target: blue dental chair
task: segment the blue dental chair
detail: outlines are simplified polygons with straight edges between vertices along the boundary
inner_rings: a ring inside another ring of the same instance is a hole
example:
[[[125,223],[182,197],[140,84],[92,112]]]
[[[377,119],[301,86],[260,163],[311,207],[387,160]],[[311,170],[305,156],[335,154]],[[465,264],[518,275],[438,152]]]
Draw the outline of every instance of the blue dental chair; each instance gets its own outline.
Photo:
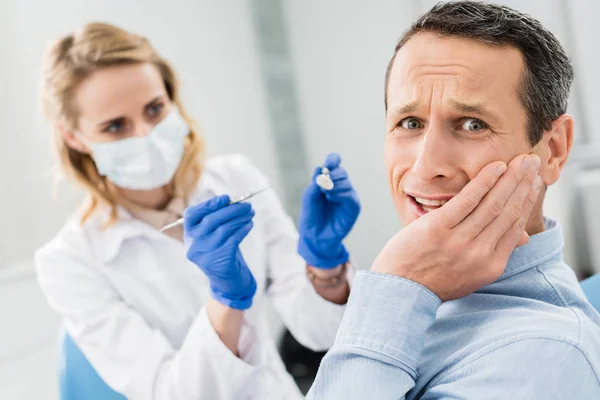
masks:
[[[581,282],[581,287],[589,301],[594,307],[596,310],[600,311],[600,273],[586,279]]]
[[[60,398],[62,400],[127,400],[124,396],[116,392],[107,385],[101,378],[64,328],[60,331],[58,347],[59,353],[58,371]]]

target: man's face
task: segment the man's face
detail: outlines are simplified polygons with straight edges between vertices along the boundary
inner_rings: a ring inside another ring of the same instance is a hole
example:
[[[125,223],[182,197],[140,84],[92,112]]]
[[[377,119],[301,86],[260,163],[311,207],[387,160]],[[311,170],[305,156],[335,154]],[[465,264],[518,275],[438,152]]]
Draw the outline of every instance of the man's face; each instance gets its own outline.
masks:
[[[499,160],[509,163],[517,154],[533,152],[528,140],[526,110],[518,99],[517,89],[525,65],[519,50],[511,47],[490,46],[473,40],[440,36],[428,33],[419,33],[410,39],[397,53],[389,78],[386,125],[385,163],[394,204],[402,223],[406,225],[428,212],[440,206],[459,192],[486,164]]]

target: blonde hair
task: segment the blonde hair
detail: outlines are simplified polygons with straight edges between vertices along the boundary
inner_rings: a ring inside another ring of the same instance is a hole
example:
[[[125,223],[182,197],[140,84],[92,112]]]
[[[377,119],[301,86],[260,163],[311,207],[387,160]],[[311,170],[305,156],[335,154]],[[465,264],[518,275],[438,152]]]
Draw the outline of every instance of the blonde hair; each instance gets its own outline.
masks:
[[[168,188],[169,195],[186,197],[192,191],[201,174],[204,145],[203,139],[195,125],[183,109],[179,95],[179,85],[172,67],[166,60],[162,58],[144,37],[126,31],[113,25],[102,23],[91,23],[84,26],[80,31],[69,34],[55,41],[49,46],[45,55],[42,80],[42,104],[46,117],[54,124],[54,142],[53,146],[61,168],[66,176],[80,185],[89,193],[90,199],[82,214],[80,223],[84,223],[101,204],[110,207],[110,215],[106,225],[114,223],[117,219],[118,200],[106,178],[100,175],[91,156],[75,150],[68,146],[58,128],[59,123],[66,130],[73,131],[77,129],[78,112],[74,99],[75,91],[79,84],[95,71],[111,66],[141,63],[150,63],[156,66],[162,77],[168,94],[172,102],[177,105],[181,113],[190,126],[190,133],[186,138],[183,158]]]

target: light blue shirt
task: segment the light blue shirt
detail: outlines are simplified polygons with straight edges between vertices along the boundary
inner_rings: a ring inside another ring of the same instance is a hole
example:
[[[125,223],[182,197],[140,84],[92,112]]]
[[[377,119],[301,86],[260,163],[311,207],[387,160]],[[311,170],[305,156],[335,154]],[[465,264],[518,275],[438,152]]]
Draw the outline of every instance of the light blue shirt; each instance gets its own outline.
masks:
[[[528,245],[516,249],[510,257],[506,270],[497,281],[462,299],[442,303],[436,295],[421,285],[405,279],[364,271],[359,272],[355,278],[347,309],[334,345],[323,360],[314,384],[308,395],[309,399],[377,400],[404,399],[600,399],[600,315],[587,301],[572,270],[563,262],[562,253],[563,242],[560,227],[554,221],[546,220],[546,231],[531,237]]]

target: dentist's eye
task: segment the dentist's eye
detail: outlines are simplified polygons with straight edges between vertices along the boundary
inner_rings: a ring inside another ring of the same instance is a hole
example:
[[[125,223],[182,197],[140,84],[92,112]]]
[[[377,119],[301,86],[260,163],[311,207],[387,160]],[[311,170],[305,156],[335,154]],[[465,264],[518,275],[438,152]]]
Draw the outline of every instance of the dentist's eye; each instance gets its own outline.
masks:
[[[125,124],[125,120],[121,118],[108,122],[103,131],[104,132],[113,134],[117,134],[122,132],[124,128]]]
[[[164,108],[164,104],[162,103],[155,103],[147,107],[147,112],[150,117],[153,118],[157,117],[161,115]]]
[[[400,126],[405,129],[410,130],[414,130],[423,128],[423,125],[420,120],[414,117],[409,117],[400,121]]]
[[[462,129],[473,132],[475,132],[483,130],[487,128],[487,125],[482,121],[477,119],[469,118],[464,121],[462,125]]]

